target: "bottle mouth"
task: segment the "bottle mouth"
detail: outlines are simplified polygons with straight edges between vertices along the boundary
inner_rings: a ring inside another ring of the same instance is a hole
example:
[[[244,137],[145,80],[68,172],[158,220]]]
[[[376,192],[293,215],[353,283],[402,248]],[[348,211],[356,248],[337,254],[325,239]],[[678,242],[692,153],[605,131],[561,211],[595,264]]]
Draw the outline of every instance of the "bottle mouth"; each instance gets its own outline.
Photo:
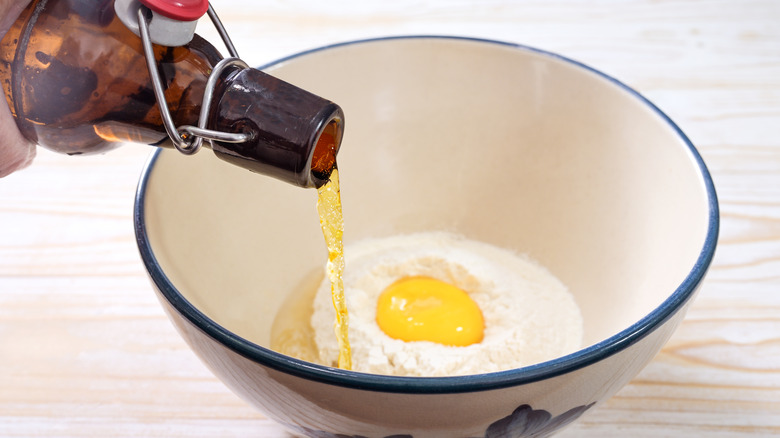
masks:
[[[339,150],[341,141],[343,134],[343,117],[335,117],[330,119],[320,133],[316,141],[311,160],[310,171],[312,181],[317,189],[328,181],[333,170],[336,166],[336,156]]]

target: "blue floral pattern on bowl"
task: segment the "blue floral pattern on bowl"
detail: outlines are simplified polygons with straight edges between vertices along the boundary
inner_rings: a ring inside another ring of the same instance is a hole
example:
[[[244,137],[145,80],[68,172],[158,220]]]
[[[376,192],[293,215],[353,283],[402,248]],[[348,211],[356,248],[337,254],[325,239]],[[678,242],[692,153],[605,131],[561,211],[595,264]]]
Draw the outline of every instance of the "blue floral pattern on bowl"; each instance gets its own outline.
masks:
[[[546,410],[537,410],[526,404],[521,405],[509,415],[491,424],[487,429],[483,437],[477,438],[543,438],[549,436],[578,418],[596,403],[576,407],[554,417]],[[309,438],[369,438],[361,435],[347,435],[315,430],[298,426],[289,426]],[[415,438],[410,434],[395,434],[383,438]]]
[[[564,413],[554,417],[547,410],[535,410],[529,405],[525,404],[520,406],[508,416],[491,424],[486,431],[484,438],[541,438],[549,436],[558,430],[572,422],[578,418],[586,411],[596,403],[590,404],[573,408]]]

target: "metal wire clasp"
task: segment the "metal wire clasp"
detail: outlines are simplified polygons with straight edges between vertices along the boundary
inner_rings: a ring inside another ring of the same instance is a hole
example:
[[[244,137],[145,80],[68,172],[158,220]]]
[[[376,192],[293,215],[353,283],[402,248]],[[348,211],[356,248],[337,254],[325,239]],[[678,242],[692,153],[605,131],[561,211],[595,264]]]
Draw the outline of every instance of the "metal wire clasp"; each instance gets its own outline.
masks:
[[[252,133],[233,133],[211,130],[206,128],[206,124],[216,83],[223,71],[228,67],[249,68],[247,64],[238,57],[236,50],[221,22],[209,3],[208,14],[221,37],[231,56],[222,60],[214,67],[207,80],[198,121],[198,126],[185,125],[177,128],[174,122],[165,100],[163,84],[157,67],[150,35],[147,15],[150,11],[147,7],[143,6],[138,9],[138,24],[144,52],[154,92],[166,131],[176,149],[182,153],[189,155],[196,153],[200,148],[204,139],[211,142],[215,140],[230,143],[240,143],[252,139]]]

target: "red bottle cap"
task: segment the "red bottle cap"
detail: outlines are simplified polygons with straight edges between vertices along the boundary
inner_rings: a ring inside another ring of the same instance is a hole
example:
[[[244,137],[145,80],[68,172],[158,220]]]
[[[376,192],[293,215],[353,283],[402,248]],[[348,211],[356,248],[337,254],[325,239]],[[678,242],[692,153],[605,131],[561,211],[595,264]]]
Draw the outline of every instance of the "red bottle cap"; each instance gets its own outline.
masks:
[[[194,21],[199,19],[207,12],[209,4],[207,0],[140,0],[140,2],[152,10],[168,18],[183,21]]]

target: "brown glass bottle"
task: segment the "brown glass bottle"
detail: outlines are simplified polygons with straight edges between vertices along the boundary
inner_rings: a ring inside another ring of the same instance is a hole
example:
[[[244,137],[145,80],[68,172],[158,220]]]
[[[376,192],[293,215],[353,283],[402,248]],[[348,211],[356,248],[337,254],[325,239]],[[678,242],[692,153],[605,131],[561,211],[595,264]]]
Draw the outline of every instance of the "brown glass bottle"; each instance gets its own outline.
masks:
[[[0,42],[0,80],[11,111],[23,136],[44,147],[68,154],[103,153],[127,141],[165,147],[169,142],[155,98],[140,38],[134,34],[116,17],[112,0],[37,0],[28,6]],[[243,143],[214,143],[214,153],[230,162],[305,187],[323,185],[334,165],[343,129],[343,114],[337,105],[254,69],[233,69],[223,72],[216,86],[207,127],[216,130],[251,133],[251,140]],[[176,126],[197,125],[206,83],[212,67],[223,58],[212,45],[196,35],[190,43],[181,47],[154,46],[155,58],[165,91],[166,102]]]

